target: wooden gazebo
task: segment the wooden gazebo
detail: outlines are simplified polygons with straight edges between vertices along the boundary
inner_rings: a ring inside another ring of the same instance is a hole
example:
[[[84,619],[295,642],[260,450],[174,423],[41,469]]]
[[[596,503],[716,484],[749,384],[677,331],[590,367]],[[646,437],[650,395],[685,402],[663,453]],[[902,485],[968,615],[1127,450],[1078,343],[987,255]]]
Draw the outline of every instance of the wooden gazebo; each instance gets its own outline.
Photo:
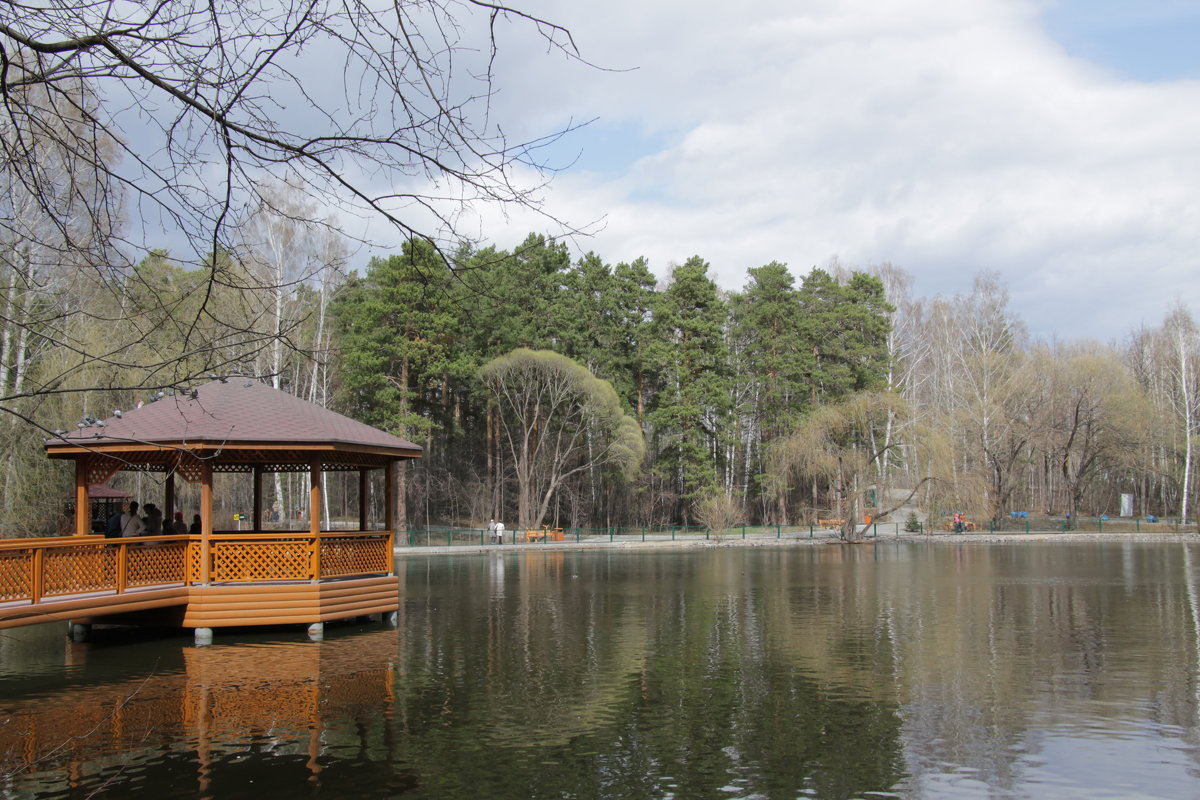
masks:
[[[75,622],[162,620],[167,609],[172,622],[196,629],[198,641],[210,637],[213,627],[304,622],[316,636],[324,620],[397,611],[399,599],[393,564],[394,521],[396,517],[396,462],[421,456],[421,447],[253,380],[232,377],[156,398],[143,406],[99,420],[86,420],[78,429],[46,441],[47,456],[75,460],[76,512],[73,531],[78,553],[90,531],[88,484],[102,484],[124,469],[162,474],[164,517],[170,520],[176,504],[176,479],[200,485],[201,530],[198,536],[157,536],[101,543],[93,580],[75,578],[73,588],[85,591],[114,573],[123,602],[103,606],[100,613],[67,616]],[[277,472],[309,472],[308,531],[264,531],[263,475]],[[252,475],[253,501],[245,531],[214,531],[213,476],[229,472]],[[357,530],[322,530],[322,473],[333,471],[357,471],[359,491]],[[372,470],[383,470],[384,529],[370,530],[369,495]],[[186,591],[173,593],[184,602],[162,604],[149,600],[150,588],[176,583]],[[83,557],[71,574],[87,573]]]

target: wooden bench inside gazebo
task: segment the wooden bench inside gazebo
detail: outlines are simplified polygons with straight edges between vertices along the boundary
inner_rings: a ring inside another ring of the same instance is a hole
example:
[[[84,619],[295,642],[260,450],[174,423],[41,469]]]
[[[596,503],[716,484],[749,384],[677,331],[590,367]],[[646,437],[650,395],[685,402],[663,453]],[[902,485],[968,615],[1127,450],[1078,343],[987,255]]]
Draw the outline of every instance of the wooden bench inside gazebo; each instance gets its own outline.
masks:
[[[231,377],[171,395],[47,440],[48,457],[74,460],[76,495],[72,535],[0,542],[0,628],[70,619],[73,635],[80,639],[96,623],[175,625],[193,628],[198,642],[210,641],[214,627],[308,624],[310,636],[320,637],[325,621],[369,615],[394,616],[399,606],[399,586],[394,571],[393,545],[398,462],[422,455],[419,446],[253,380]],[[159,474],[165,520],[171,520],[176,507],[177,479],[198,484],[201,527],[198,535],[162,535],[112,539],[93,534],[87,488],[130,470]],[[264,530],[263,476],[281,472],[308,473],[308,530]],[[322,476],[328,472],[358,473],[358,517],[356,530],[322,530]],[[253,500],[244,531],[214,530],[214,475],[240,472],[251,479]],[[371,523],[368,507],[382,470],[383,524]]]

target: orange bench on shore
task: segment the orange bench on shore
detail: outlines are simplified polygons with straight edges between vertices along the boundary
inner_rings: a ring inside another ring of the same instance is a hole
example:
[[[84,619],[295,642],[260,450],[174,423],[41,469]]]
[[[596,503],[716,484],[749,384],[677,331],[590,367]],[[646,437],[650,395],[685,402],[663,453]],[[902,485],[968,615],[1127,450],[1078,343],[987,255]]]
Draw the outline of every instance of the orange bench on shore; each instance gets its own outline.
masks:
[[[546,528],[538,530],[533,529],[522,531],[523,540],[527,542],[538,541],[564,541],[564,535],[563,530],[559,528],[554,529]]]

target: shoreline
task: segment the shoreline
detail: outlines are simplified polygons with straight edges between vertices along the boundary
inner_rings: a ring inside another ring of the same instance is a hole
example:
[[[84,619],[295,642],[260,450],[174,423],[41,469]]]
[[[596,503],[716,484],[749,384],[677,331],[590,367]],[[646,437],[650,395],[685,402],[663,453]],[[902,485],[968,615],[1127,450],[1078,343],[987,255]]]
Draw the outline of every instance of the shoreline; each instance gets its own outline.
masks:
[[[956,534],[948,532],[924,533],[905,533],[889,536],[868,537],[857,543],[844,542],[835,535],[775,538],[767,536],[751,538],[732,537],[703,539],[588,541],[571,542],[400,546],[394,547],[394,555],[406,557],[436,555],[545,551],[550,552],[598,550],[682,550],[739,547],[807,547],[831,545],[853,546],[930,543],[947,544],[990,544],[1064,542],[1106,542],[1119,541],[1156,542],[1200,542],[1200,533],[1171,531],[1153,532],[1086,532],[1032,531],[1028,533],[982,532]]]

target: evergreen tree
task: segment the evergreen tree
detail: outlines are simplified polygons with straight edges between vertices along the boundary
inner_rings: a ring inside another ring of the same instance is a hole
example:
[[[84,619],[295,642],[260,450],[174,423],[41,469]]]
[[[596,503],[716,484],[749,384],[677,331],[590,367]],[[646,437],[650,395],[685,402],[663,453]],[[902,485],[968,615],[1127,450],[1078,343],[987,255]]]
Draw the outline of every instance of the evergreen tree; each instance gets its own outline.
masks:
[[[684,524],[690,519],[692,504],[706,493],[716,490],[730,423],[732,381],[725,337],[726,307],[708,273],[708,264],[696,255],[673,270],[670,285],[658,296],[654,311],[654,344],[653,359],[661,386],[651,416],[657,449],[659,473],[673,482]]]
[[[472,333],[476,339],[475,349],[487,359],[523,347],[535,349],[552,349],[562,353],[561,332],[567,327],[564,322],[569,313],[563,302],[570,263],[570,256],[565,244],[551,240],[540,234],[531,234],[510,253],[489,248],[473,254],[465,260],[464,284],[475,296]]]
[[[762,453],[797,424],[810,401],[806,376],[811,372],[812,353],[802,335],[802,310],[792,276],[784,264],[772,263],[748,271],[750,279],[742,293],[732,298],[733,331],[738,350],[739,439],[744,483],[759,486],[766,477],[761,470]],[[780,502],[775,514],[779,522],[786,522],[786,503]]]
[[[656,282],[644,258],[640,257],[629,263],[619,263],[613,271],[613,286],[616,323],[620,338],[615,347],[625,374],[622,378],[614,375],[613,383],[629,402],[639,422],[643,422],[650,393],[650,359],[653,337],[653,308],[657,299]]]
[[[457,348],[456,332],[459,328],[457,285],[443,261],[428,243],[415,240],[404,243],[401,254],[371,260],[365,277],[349,280],[334,304],[333,315],[340,328],[341,404],[353,417],[418,442],[428,437],[436,425],[446,423],[446,375],[454,360],[463,357]]]
[[[821,402],[835,402],[852,393],[877,389],[882,386],[887,363],[886,339],[890,324],[887,314],[894,310],[886,301],[882,283],[879,279],[857,271],[843,285],[826,271],[815,268],[805,279],[797,295],[802,309],[801,328],[810,358],[805,359],[806,380],[809,384],[810,404],[814,406]]]

